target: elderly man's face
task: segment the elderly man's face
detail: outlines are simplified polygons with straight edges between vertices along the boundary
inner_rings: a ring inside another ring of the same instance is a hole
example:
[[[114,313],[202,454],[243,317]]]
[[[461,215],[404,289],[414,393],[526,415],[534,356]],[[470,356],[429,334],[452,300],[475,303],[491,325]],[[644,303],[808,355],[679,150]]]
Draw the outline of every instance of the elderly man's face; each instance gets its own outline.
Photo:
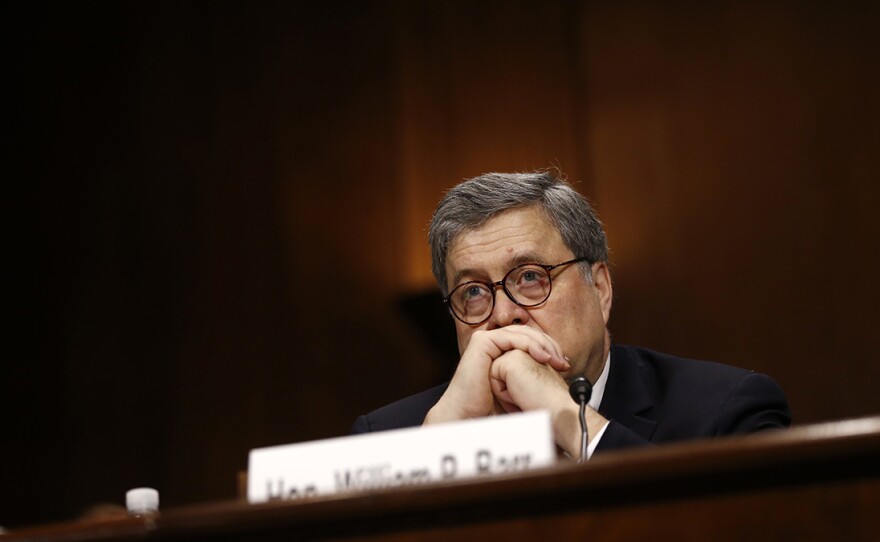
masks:
[[[524,308],[514,304],[500,288],[495,295],[495,308],[489,320],[477,326],[470,326],[455,320],[460,353],[465,351],[474,332],[481,329],[492,329],[515,324],[529,326],[544,332],[558,342],[564,355],[570,358],[572,366],[566,377],[586,374],[591,381],[596,381],[610,345],[606,327],[610,313],[612,292],[607,266],[600,263],[593,265],[593,282],[587,281],[577,264],[564,266],[551,272],[552,292],[548,300],[537,307]],[[512,268],[522,263],[556,264],[584,255],[572,253],[565,245],[559,233],[537,207],[515,208],[497,215],[480,228],[461,234],[452,241],[447,254],[446,269],[449,290],[466,280],[499,281]]]

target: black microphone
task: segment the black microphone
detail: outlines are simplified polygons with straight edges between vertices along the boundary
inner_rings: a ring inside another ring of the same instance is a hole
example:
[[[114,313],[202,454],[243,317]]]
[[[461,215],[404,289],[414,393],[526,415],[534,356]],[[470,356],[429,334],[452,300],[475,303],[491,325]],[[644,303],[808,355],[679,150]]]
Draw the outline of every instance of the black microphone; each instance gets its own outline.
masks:
[[[584,403],[588,403],[591,397],[592,391],[592,386],[588,380],[584,377],[577,377],[571,381],[569,388],[570,394],[574,401],[579,404]]]
[[[582,432],[580,456],[577,463],[583,463],[587,458],[587,453],[588,431],[585,416],[585,409],[592,393],[592,384],[584,377],[577,377],[571,381],[569,388],[570,394],[573,400],[580,406],[579,413],[579,419]]]

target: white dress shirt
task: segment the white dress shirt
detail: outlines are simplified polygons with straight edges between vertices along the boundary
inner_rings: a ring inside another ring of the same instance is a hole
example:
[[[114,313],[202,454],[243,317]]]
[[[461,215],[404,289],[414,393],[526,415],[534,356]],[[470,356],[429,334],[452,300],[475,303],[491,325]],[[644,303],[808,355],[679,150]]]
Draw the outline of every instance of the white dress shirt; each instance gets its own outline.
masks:
[[[587,405],[594,410],[598,411],[600,405],[603,397],[610,369],[611,359],[610,349],[602,372],[593,386],[592,395]],[[587,449],[587,459],[591,458],[594,451],[601,439],[608,425],[607,420],[605,423],[590,442]]]

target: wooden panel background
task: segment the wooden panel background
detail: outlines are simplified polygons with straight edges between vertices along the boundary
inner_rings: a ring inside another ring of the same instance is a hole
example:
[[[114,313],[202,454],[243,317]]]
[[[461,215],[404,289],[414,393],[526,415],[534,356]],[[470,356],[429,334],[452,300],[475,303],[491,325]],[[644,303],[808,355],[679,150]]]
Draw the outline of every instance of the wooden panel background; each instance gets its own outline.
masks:
[[[4,128],[8,291],[13,319],[0,372],[4,465],[0,488],[0,525],[10,526],[75,516],[95,502],[119,502],[129,486],[154,485],[166,506],[232,496],[249,448],[345,434],[355,415],[440,381],[448,374],[451,324],[437,312],[424,233],[432,210],[443,191],[463,178],[491,170],[528,170],[557,164],[597,206],[612,243],[616,297],[611,326],[615,339],[684,355],[721,361],[768,372],[787,390],[798,423],[878,413],[876,337],[880,234],[878,172],[880,149],[880,10],[870,2],[695,3],[560,2],[174,3],[79,5],[51,1],[1,7],[8,102]]]

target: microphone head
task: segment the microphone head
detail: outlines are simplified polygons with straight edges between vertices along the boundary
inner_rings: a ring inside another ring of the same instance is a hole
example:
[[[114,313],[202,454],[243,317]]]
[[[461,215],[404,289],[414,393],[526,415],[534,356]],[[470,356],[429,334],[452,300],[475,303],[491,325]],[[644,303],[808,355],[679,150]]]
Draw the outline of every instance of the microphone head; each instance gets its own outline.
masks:
[[[588,402],[592,393],[592,384],[584,377],[577,377],[570,382],[569,390],[572,398],[575,402],[579,404]]]

